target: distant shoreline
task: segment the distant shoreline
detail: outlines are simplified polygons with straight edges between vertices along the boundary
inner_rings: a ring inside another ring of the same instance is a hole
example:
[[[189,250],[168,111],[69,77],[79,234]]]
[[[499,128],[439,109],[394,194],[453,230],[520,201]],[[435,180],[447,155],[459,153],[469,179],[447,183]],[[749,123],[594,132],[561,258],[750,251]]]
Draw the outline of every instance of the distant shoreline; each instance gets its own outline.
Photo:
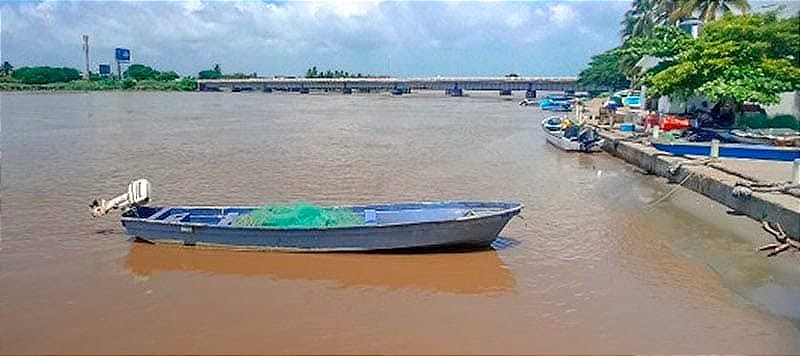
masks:
[[[171,81],[143,80],[139,81],[127,80],[123,81],[99,80],[95,81],[79,80],[68,82],[41,84],[27,84],[16,82],[0,82],[0,92],[76,92],[99,91],[197,91],[197,82],[192,79],[183,79]]]

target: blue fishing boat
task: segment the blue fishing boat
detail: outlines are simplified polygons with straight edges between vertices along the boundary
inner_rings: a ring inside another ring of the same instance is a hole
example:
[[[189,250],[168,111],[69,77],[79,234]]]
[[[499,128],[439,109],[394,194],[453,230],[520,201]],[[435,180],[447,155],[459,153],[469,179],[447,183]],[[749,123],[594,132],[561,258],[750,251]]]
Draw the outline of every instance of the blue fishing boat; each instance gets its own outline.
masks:
[[[566,112],[571,111],[571,98],[565,96],[549,95],[546,98],[540,101],[540,109],[550,111],[557,111]]]
[[[144,206],[149,200],[149,182],[141,179],[130,184],[127,192],[109,201],[96,201],[91,205],[94,216],[101,216],[116,208],[124,210],[120,221],[128,234],[139,239],[155,243],[174,243],[183,245],[290,251],[362,251],[444,247],[448,246],[489,247],[510,219],[520,213],[523,204],[510,202],[474,202],[470,201],[444,202],[424,202],[335,207],[346,210],[364,219],[362,225],[303,228],[280,228],[260,226],[241,226],[234,223],[238,217],[248,214],[259,207],[224,207],[218,206],[202,207]]]
[[[784,161],[792,161],[800,158],[800,148],[796,147],[784,147],[764,145],[756,145],[729,143],[723,143],[719,145],[719,156],[729,158],[737,158],[763,160]],[[711,151],[711,142],[663,142],[655,141],[651,144],[658,150],[681,156],[689,155],[700,156],[709,156]]]
[[[631,95],[623,98],[622,101],[625,106],[636,109],[641,108],[641,97],[638,95]]]

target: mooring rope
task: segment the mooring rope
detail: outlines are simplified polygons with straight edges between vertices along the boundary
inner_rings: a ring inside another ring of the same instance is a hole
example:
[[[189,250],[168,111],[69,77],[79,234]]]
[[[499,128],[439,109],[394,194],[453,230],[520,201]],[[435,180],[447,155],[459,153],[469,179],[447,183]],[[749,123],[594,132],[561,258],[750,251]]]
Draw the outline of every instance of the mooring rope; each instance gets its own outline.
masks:
[[[768,255],[769,257],[774,256],[792,247],[800,251],[800,242],[794,240],[785,233],[780,224],[774,223],[775,227],[770,223],[766,221],[762,221],[762,228],[767,232],[773,235],[778,242],[765,245],[758,248],[759,251],[772,250]]]

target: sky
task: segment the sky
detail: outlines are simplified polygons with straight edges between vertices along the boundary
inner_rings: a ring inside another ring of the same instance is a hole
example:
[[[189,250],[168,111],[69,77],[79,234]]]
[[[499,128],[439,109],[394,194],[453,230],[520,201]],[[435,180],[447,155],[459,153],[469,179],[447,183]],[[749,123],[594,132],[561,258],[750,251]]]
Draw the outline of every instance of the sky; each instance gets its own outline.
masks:
[[[310,67],[401,77],[432,76],[496,76],[514,73],[525,76],[574,76],[587,64],[591,56],[619,44],[619,23],[631,1],[539,1],[517,2],[489,1],[457,2],[338,1],[316,2],[204,1],[24,1],[0,3],[0,58],[17,67],[38,65],[83,67],[81,34],[90,35],[90,66],[95,72],[99,63],[113,63],[114,47],[125,47],[131,50],[132,63],[146,64],[160,70],[173,70],[183,75],[194,75],[218,62],[225,73],[255,72],[262,76],[283,75],[302,75]]]

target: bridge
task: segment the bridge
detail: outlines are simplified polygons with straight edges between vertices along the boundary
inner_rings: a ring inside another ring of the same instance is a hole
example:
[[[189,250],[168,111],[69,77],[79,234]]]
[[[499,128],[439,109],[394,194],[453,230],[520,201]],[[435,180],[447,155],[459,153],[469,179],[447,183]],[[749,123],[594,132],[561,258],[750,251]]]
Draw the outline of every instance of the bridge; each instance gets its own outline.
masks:
[[[454,96],[461,96],[465,90],[475,90],[484,91],[491,90],[498,91],[500,95],[511,95],[512,91],[526,91],[526,97],[536,97],[536,90],[557,91],[580,91],[602,89],[607,89],[593,86],[585,86],[577,84],[577,77],[463,77],[401,78],[382,77],[378,78],[259,78],[237,79],[210,79],[198,80],[198,91],[260,91],[269,92],[277,90],[307,93],[311,90],[338,91],[348,95],[354,91],[366,92],[382,90],[391,90],[393,94],[399,95],[414,90],[443,90],[446,94]]]

